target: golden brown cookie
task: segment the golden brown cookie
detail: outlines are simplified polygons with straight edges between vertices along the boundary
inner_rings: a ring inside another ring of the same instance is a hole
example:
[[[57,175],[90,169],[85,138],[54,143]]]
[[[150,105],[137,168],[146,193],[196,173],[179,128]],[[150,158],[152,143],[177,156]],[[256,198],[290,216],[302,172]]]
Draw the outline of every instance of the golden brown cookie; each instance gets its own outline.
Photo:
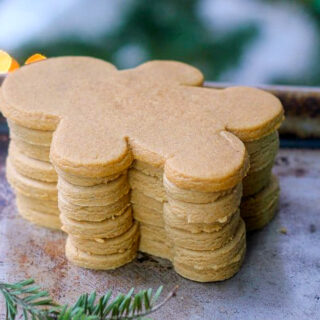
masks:
[[[125,173],[114,180],[101,184],[88,187],[89,186],[77,186],[70,183],[64,180],[60,176],[58,183],[59,194],[60,194],[71,203],[75,205],[86,206],[107,206],[114,203],[120,199],[127,194],[131,190]]]
[[[195,268],[189,265],[178,262],[174,262],[175,271],[183,277],[192,280],[199,282],[205,282],[222,281],[230,278],[236,274],[239,270],[242,264],[245,257],[246,250],[246,246],[245,241],[243,247],[235,255],[230,258],[229,262],[221,265],[216,265],[212,268],[205,269],[201,269]]]
[[[155,210],[151,208],[146,207],[142,205],[138,205],[132,204],[133,210],[133,215],[134,219],[142,223],[156,226],[163,227],[165,225],[162,213],[160,214]]]
[[[166,201],[166,192],[163,185],[162,180],[161,180],[157,177],[149,175],[146,174],[140,171],[133,168],[129,172],[129,183],[132,189],[140,192],[151,198],[152,198],[160,202],[162,202]]]
[[[209,251],[196,251],[180,248],[175,252],[175,256],[173,262],[176,271],[181,275],[189,279],[201,282],[214,281],[220,281],[231,277],[238,271],[244,257],[246,248],[245,226],[242,220],[239,225],[234,238],[225,245],[217,250]]]
[[[20,215],[24,218],[35,224],[52,229],[56,229],[60,230],[61,224],[59,217],[59,212],[55,201],[45,200],[42,199],[40,200],[33,198],[27,197],[22,194],[16,193],[16,199],[17,207]]]
[[[49,215],[42,213],[43,212],[34,211],[30,209],[24,208],[18,200],[17,202],[17,207],[21,216],[27,220],[37,225],[51,229],[60,230],[61,226],[61,222],[60,221],[59,216]]]
[[[24,127],[8,119],[8,124],[10,131],[10,136],[19,140],[25,141],[26,142],[30,144],[46,146],[50,147],[52,141],[53,131],[47,131],[41,130],[31,129],[27,127]]]
[[[220,198],[225,196],[232,192],[236,186],[233,187],[233,188],[217,192],[204,192],[192,190],[182,189],[178,187],[172,183],[165,177],[164,177],[163,181],[166,192],[171,196],[169,198],[188,203],[201,204],[206,204],[214,202]]]
[[[80,221],[71,219],[63,215],[63,212],[60,216],[60,219],[63,225],[62,230],[72,235],[85,239],[108,238],[112,238],[118,236],[122,234],[129,229],[132,225],[132,217],[131,206],[123,214],[101,221],[94,221],[96,222],[88,221]]]
[[[268,183],[269,182],[274,162],[272,160],[267,166],[260,170],[250,172],[243,180],[243,196],[246,197],[255,194],[263,189]]]
[[[173,250],[174,250],[172,241],[167,236],[166,232],[164,228],[146,224],[140,222],[140,239],[139,250],[143,252],[157,256],[166,259],[171,260],[174,254]]]
[[[126,232],[116,237],[112,238],[85,239],[74,236],[69,236],[69,240],[73,247],[77,248],[82,251],[93,254],[102,255],[106,255],[118,253],[122,253],[133,246],[134,244],[138,242],[139,234],[139,227],[137,221]]]
[[[220,220],[216,220],[215,222],[209,223],[194,223],[188,222],[186,215],[179,216],[173,212],[168,204],[165,204],[163,213],[164,217],[165,224],[170,226],[174,226],[179,229],[187,231],[191,233],[195,233],[206,232],[210,233],[212,232],[219,231],[224,225],[229,223],[231,219],[234,214],[234,211],[227,216]]]
[[[242,193],[242,185],[238,184],[237,186],[233,188],[230,192],[216,199],[215,201],[207,203],[189,203],[178,200],[172,199],[169,195],[168,200],[168,210],[170,210],[171,214],[183,219],[189,223],[201,223],[208,224],[217,223],[222,224],[226,222],[228,217],[236,211],[237,211],[240,204]]]
[[[32,179],[38,180],[46,182],[52,182],[56,183],[58,178],[55,170],[51,163],[44,161],[37,160],[32,158],[28,157],[19,150],[15,145],[14,141],[10,141],[9,154],[10,160],[15,168],[19,172],[23,175]]]
[[[117,179],[118,178],[122,175],[126,173],[125,172],[119,173],[112,175],[104,177],[85,177],[79,176],[65,172],[61,170],[57,167],[55,167],[55,170],[62,180],[63,180],[73,185],[78,186],[88,187],[97,185],[101,184],[105,184]]]
[[[254,195],[248,197],[244,197],[241,204],[241,215],[245,221],[246,225],[248,231],[259,229],[265,226],[275,215],[278,203],[280,191],[278,181],[276,176],[272,175],[269,180],[267,185],[260,191]]]
[[[155,199],[151,197],[149,197],[143,193],[137,190],[132,189],[131,192],[131,196],[130,200],[133,205],[146,207],[147,208],[152,209],[162,215],[163,213],[163,202],[158,201]]]
[[[94,222],[100,221],[121,215],[130,205],[130,194],[128,193],[119,199],[115,201],[115,202],[105,206],[85,206],[77,205],[73,204],[67,200],[60,194],[58,195],[59,201],[59,208],[62,214],[68,218],[81,221],[90,221]]]
[[[56,129],[51,146],[51,158],[55,165],[62,170],[82,176],[90,176],[103,177],[120,172],[129,167],[133,159],[141,160],[153,166],[164,166],[166,177],[179,187],[201,191],[216,191],[231,188],[241,180],[246,171],[244,164],[247,158],[245,147],[239,138],[245,141],[255,140],[275,130],[282,123],[283,111],[279,100],[272,95],[256,89],[238,87],[219,90],[196,87],[202,84],[203,75],[196,69],[178,62],[149,62],[135,69],[119,72],[112,65],[96,59],[80,57],[63,57],[50,59],[26,66],[9,75],[2,85],[2,96],[1,109],[6,116],[20,125],[34,129],[50,131]],[[68,93],[61,89],[61,78],[68,84]],[[152,134],[156,126],[156,134]],[[166,77],[162,77],[165,70]]]
[[[258,192],[262,189],[267,185],[270,178],[271,172],[273,165],[279,146],[279,138],[278,133],[279,132],[275,131],[270,134],[260,139],[252,141],[246,142],[245,145],[249,155],[250,161],[250,169],[247,175],[243,181],[243,193],[246,197],[254,194]]]
[[[102,254],[91,254],[81,250],[75,247],[68,237],[66,244],[66,255],[68,259],[76,265],[86,268],[100,270],[106,270],[115,269],[124,265],[132,261],[136,257],[138,246],[138,242],[134,242],[132,246],[124,251],[106,255]]]
[[[13,141],[16,147],[20,152],[28,157],[41,161],[50,162],[50,155],[49,157],[50,151],[50,147],[41,145],[33,144],[17,138],[16,137],[12,137],[12,141]]]
[[[0,109],[16,126],[13,137],[21,151],[31,157],[52,162],[58,175],[58,188],[63,228],[70,236],[66,248],[68,259],[81,266],[107,269],[122,265],[134,257],[138,244],[120,254],[91,255],[77,247],[70,239],[74,237],[81,240],[84,247],[92,245],[92,239],[119,237],[131,228],[133,219],[130,205],[132,201],[135,219],[142,221],[141,230],[140,250],[171,259],[177,272],[188,278],[200,281],[210,281],[221,280],[233,275],[240,268],[245,252],[245,233],[243,223],[238,214],[242,181],[248,172],[249,186],[256,188],[256,180],[260,179],[268,161],[257,150],[269,155],[274,139],[270,138],[283,120],[283,110],[278,99],[267,93],[256,89],[240,87],[217,90],[202,87],[203,77],[200,71],[182,63],[166,61],[154,61],[130,70],[117,71],[114,66],[97,59],[81,57],[64,57],[51,59],[19,69],[5,80],[0,97]],[[134,191],[131,200],[127,199],[125,212],[109,218],[109,209],[129,193],[131,187]],[[35,131],[54,132],[50,146],[35,143],[33,135]],[[102,206],[106,208],[104,220],[99,220],[103,214]],[[249,172],[249,155],[253,165]],[[61,78],[68,85],[61,87]]]
[[[58,206],[57,201],[53,200],[39,199],[33,197],[25,196],[24,194],[17,192],[16,195],[17,202],[20,202],[22,206],[34,211],[42,212],[44,214],[59,216],[60,212],[58,208]]]
[[[157,178],[160,180],[164,179],[163,178],[163,169],[160,167],[154,167],[144,162],[137,160],[135,160],[132,164],[132,168],[133,168],[143,173],[148,176],[152,176]]]
[[[273,161],[277,153],[279,146],[279,136],[277,131],[275,131],[270,134],[257,140],[246,142],[245,143],[246,148],[248,152],[250,161],[250,167],[249,174],[253,171],[258,171],[266,167],[269,163]]]
[[[166,230],[168,235],[173,241],[177,247],[185,248],[190,250],[201,251],[210,251],[218,249],[222,247],[232,240],[235,234],[239,224],[240,214],[238,210],[232,217],[229,223],[223,226],[220,230],[214,231],[210,233],[206,232],[193,233],[180,229],[166,225]]]
[[[10,157],[7,159],[6,174],[7,178],[12,187],[18,192],[24,195],[32,198],[49,200],[56,201],[57,199],[57,188],[56,183],[45,182],[29,178],[20,174],[11,162]]]

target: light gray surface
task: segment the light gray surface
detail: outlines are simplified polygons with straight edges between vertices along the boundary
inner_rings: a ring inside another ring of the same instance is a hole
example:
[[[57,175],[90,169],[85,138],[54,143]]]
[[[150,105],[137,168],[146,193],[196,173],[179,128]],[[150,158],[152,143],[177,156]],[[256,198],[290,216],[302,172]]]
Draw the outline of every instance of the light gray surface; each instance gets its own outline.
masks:
[[[80,293],[97,289],[100,294],[109,287],[117,292],[126,291],[133,286],[140,288],[164,284],[166,293],[176,284],[180,285],[178,295],[154,315],[154,319],[264,319],[320,319],[320,151],[294,150],[281,150],[275,168],[275,173],[279,176],[282,189],[279,214],[264,230],[248,235],[248,250],[245,262],[240,272],[233,278],[222,283],[200,284],[186,280],[176,275],[167,261],[143,255],[127,266],[111,272],[100,272],[81,269],[70,265],[64,257],[64,235],[59,232],[52,232],[32,225],[17,216],[13,196],[4,178],[4,152],[1,153],[0,218],[0,279],[8,281],[20,280],[26,277],[33,277],[60,302],[72,302]],[[280,228],[286,228],[287,234],[280,233]],[[4,312],[1,303],[0,312]]]

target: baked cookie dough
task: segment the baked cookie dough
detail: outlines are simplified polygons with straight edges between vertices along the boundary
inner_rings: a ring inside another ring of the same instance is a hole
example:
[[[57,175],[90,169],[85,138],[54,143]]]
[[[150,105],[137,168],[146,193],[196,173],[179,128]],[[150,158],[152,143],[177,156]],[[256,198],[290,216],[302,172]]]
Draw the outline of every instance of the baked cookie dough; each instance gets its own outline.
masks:
[[[273,218],[276,212],[279,199],[280,188],[276,176],[272,175],[269,180],[267,185],[259,192],[252,196],[247,197],[243,198],[241,205],[241,215],[246,223],[247,231],[250,231],[262,228]]]
[[[95,269],[112,269],[129,262],[134,258],[138,249],[171,260],[176,271],[183,276],[196,281],[220,281],[232,276],[238,271],[244,258],[246,247],[244,223],[239,216],[242,187],[246,196],[250,196],[265,188],[268,183],[278,141],[276,131],[283,119],[283,111],[280,101],[270,94],[257,89],[240,87],[217,90],[202,87],[203,76],[199,70],[182,63],[170,61],[152,61],[133,69],[119,71],[112,65],[97,59],[85,57],[61,57],[49,59],[21,68],[8,76],[2,86],[0,97],[0,109],[10,122],[11,132],[15,147],[27,157],[51,163],[58,177],[58,184],[35,180],[45,176],[28,168],[17,168],[8,161],[8,177],[17,192],[29,196],[31,192],[39,199],[54,201],[58,199],[63,230],[67,232],[66,254],[69,260],[80,266]],[[244,211],[240,212],[250,220],[257,216]],[[134,219],[141,222],[139,228]],[[61,80],[67,84],[61,87]],[[141,236],[138,241],[138,228]]]

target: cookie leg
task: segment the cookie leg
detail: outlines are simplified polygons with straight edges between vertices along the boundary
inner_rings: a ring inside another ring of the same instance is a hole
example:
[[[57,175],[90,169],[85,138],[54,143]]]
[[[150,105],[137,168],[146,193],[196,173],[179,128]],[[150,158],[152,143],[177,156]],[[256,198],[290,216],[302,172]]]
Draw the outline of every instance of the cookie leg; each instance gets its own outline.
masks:
[[[101,269],[105,270],[117,268],[133,260],[137,253],[139,237],[139,228],[137,223],[134,224],[130,199],[130,187],[128,181],[127,171],[121,172],[120,174],[102,178],[96,178],[82,177],[69,174],[59,168],[57,171],[59,175],[58,184],[58,198],[62,228],[68,235],[68,239],[66,245],[66,256],[70,261],[79,266],[92,269]]]
[[[207,193],[189,190],[184,190],[176,186],[165,177],[164,182],[167,193],[168,201],[164,206],[164,218],[167,235],[173,243],[173,254],[172,259],[175,270],[184,277],[198,282],[219,281],[229,278],[235,274],[239,269],[242,263],[245,253],[246,244],[245,235],[245,226],[242,219],[240,218],[239,207],[242,191],[241,184],[229,190],[223,192]]]

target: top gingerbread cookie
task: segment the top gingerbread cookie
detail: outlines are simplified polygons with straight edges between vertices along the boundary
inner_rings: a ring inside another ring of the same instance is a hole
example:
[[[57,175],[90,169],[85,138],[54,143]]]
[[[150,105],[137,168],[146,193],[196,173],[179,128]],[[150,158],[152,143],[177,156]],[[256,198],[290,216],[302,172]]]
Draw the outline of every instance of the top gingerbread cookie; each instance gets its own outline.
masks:
[[[154,61],[146,63],[134,69],[119,71],[112,65],[100,60],[84,57],[63,57],[50,59],[23,67],[8,76],[3,85],[0,106],[5,116],[19,124],[30,128],[44,130],[55,130],[50,155],[52,162],[61,169],[73,174],[98,177],[110,175],[124,170],[129,167],[133,159],[138,159],[152,165],[164,167],[167,178],[181,188],[205,191],[216,191],[230,188],[240,182],[246,172],[248,164],[246,151],[242,141],[258,139],[276,129],[283,119],[283,109],[278,99],[268,93],[252,88],[236,87],[223,90],[216,90],[202,87],[203,77],[200,71],[183,63],[164,61]]]

